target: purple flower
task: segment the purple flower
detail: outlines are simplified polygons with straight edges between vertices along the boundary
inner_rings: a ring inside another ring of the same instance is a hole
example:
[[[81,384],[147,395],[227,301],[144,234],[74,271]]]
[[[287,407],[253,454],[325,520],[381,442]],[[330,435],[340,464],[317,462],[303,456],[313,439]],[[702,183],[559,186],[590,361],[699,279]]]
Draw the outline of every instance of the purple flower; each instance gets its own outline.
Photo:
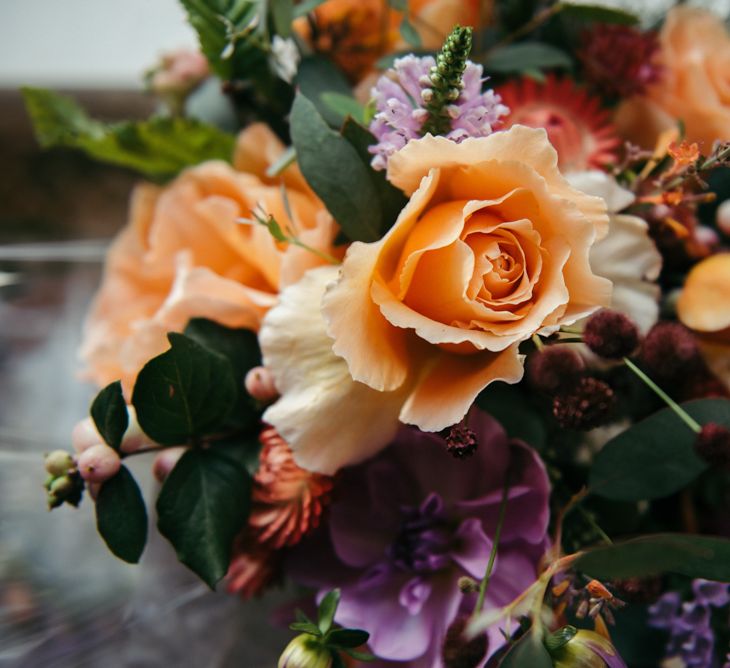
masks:
[[[369,630],[371,650],[379,657],[421,668],[441,666],[440,650],[447,627],[460,611],[471,612],[475,596],[460,594],[457,582],[462,575],[480,579],[484,575],[496,529],[505,479],[510,471],[509,499],[495,566],[487,593],[487,608],[505,605],[535,581],[537,565],[547,545],[549,483],[543,465],[533,450],[520,442],[509,442],[499,423],[476,409],[469,416],[468,427],[474,431],[480,445],[469,460],[455,460],[449,453],[441,436],[404,427],[390,446],[368,462],[341,471],[336,482],[328,529],[297,547],[293,554],[292,572],[303,583],[318,587],[322,593],[337,585],[343,593],[335,621],[345,626]],[[490,630],[490,651],[495,651],[505,641],[497,628]]]
[[[423,91],[431,85],[428,79],[430,69],[436,64],[432,56],[420,57],[409,55],[395,61],[394,66],[380,78],[371,93],[376,107],[376,113],[370,125],[370,129],[379,142],[369,149],[374,156],[371,164],[376,171],[386,169],[389,156],[404,147],[408,141],[420,137],[422,128],[429,115],[422,97]],[[468,137],[483,137],[492,133],[501,116],[508,113],[509,109],[501,103],[500,97],[491,89],[482,93],[483,71],[481,66],[468,61],[463,76],[464,87],[457,101],[447,108],[451,119],[451,130],[445,137],[459,142]]]

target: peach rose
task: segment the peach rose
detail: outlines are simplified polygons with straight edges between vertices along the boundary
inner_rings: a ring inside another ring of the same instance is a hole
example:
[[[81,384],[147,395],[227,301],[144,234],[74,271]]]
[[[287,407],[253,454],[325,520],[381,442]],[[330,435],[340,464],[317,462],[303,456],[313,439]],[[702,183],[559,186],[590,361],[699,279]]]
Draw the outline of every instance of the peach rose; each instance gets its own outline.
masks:
[[[591,246],[608,231],[606,202],[573,189],[558,171],[556,153],[544,131],[517,125],[506,131],[457,144],[441,137],[428,136],[410,143],[391,158],[387,178],[411,197],[392,229],[378,243],[354,243],[348,251],[339,280],[328,289],[322,303],[334,352],[345,360],[353,379],[380,392],[407,391],[399,420],[432,432],[460,421],[482,388],[494,381],[518,382],[523,372],[518,345],[538,332],[549,332],[573,322],[611,301],[611,281],[594,275],[589,262]]]
[[[182,330],[192,317],[208,318],[229,327],[258,329],[263,316],[276,301],[280,288],[299,279],[306,270],[323,262],[308,250],[276,242],[264,226],[240,224],[239,218],[251,218],[251,211],[259,204],[283,226],[294,230],[302,241],[320,250],[329,251],[336,231],[334,222],[307,185],[296,166],[289,167],[280,178],[268,179],[264,170],[285,150],[282,144],[265,125],[253,125],[239,136],[233,166],[214,160],[186,170],[165,188],[146,184],[136,187],[132,197],[130,221],[110,247],[102,283],[86,320],[81,352],[88,378],[101,385],[121,379],[127,392],[144,363],[167,348],[166,332]],[[290,218],[287,212],[282,186],[286,189]]]
[[[710,11],[692,7],[680,6],[670,10],[660,34],[662,75],[659,82],[649,88],[645,96],[631,98],[622,104],[617,111],[615,121],[620,133],[632,142],[649,148],[653,147],[660,133],[682,120],[685,124],[687,141],[700,143],[705,154],[710,151],[715,140],[730,140],[730,37],[721,20]]]
[[[697,333],[703,354],[710,368],[730,387],[730,253],[720,253],[702,260],[691,270],[686,279],[684,287],[677,303],[677,314],[683,324]]]
[[[327,0],[312,12],[313,20],[312,24],[305,18],[298,19],[294,25],[300,36],[311,44],[315,51],[331,57],[342,70],[354,81],[358,81],[372,69],[379,58],[388,53],[408,49],[409,45],[401,39],[399,28],[404,13],[390,9],[384,0]],[[434,50],[439,48],[455,24],[478,26],[488,22],[491,16],[492,3],[478,0],[408,0],[409,19],[422,40],[422,48]]]

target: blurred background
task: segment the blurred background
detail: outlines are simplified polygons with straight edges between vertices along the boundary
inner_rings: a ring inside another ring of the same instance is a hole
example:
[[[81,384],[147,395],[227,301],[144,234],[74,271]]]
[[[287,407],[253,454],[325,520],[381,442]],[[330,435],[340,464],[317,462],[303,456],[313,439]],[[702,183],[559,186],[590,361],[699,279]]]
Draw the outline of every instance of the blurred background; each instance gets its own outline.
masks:
[[[265,603],[245,604],[223,593],[211,593],[175,561],[170,548],[153,532],[141,567],[131,567],[112,557],[96,534],[92,503],[85,501],[77,511],[67,506],[51,514],[46,509],[42,452],[68,447],[71,428],[87,411],[94,389],[77,380],[77,351],[84,314],[100,278],[104,250],[125,221],[129,193],[137,177],[124,170],[98,164],[77,153],[63,150],[39,151],[17,89],[24,84],[72,93],[93,116],[105,120],[147,117],[156,103],[142,91],[142,74],[163,52],[197,44],[177,0],[0,0],[0,668],[155,666],[271,668],[289,635],[269,623],[269,616],[286,598],[281,591],[268,596]],[[672,0],[602,0],[645,13],[647,23],[657,19]],[[150,494],[155,484],[148,472],[151,461],[134,458],[132,469]],[[698,2],[728,16],[730,0],[706,0]]]

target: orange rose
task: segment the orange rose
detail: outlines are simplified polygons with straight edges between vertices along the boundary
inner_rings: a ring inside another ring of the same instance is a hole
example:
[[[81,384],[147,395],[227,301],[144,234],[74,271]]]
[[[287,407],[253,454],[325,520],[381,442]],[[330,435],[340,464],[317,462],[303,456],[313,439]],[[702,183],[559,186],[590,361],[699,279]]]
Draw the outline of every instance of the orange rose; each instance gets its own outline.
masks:
[[[710,151],[715,140],[730,140],[730,36],[720,19],[709,11],[680,5],[670,11],[660,34],[662,75],[660,81],[649,88],[645,96],[631,98],[619,107],[615,121],[620,133],[631,141],[645,147],[653,147],[660,133],[682,120],[685,124],[687,141],[701,143],[705,153]]]
[[[295,230],[302,241],[321,250],[329,250],[335,229],[331,218],[305,183],[297,167],[291,166],[279,179],[267,179],[265,170],[285,148],[266,126],[250,126],[238,140],[233,166],[214,160],[186,170],[165,188],[146,184],[138,186],[132,196],[130,221],[110,247],[102,283],[85,324],[81,355],[87,367],[86,376],[101,385],[121,378],[128,392],[142,364],[167,349],[166,332],[182,330],[191,317],[209,318],[226,326],[258,330],[263,315],[275,303],[280,288],[299,279],[307,269],[323,263],[316,255],[303,249],[276,242],[265,227],[237,222],[242,217],[249,218],[258,203],[283,226]],[[281,186],[286,186],[286,193],[293,220],[288,217]]]
[[[677,304],[677,313],[681,322],[698,334],[702,351],[711,369],[730,387],[730,253],[720,253],[704,259],[691,270],[686,279],[685,284]]]
[[[380,57],[388,53],[409,48],[400,36],[399,27],[404,13],[392,10],[384,0],[328,0],[316,8],[312,13],[313,20],[299,19],[295,22],[295,29],[318,52],[328,56],[354,81],[358,81],[369,72]],[[410,20],[422,40],[422,49],[438,49],[455,24],[477,26],[488,21],[491,14],[491,3],[478,0],[410,0],[408,4]]]
[[[607,232],[608,218],[604,199],[589,196],[571,187],[557,169],[557,155],[544,130],[519,127],[457,144],[444,138],[428,136],[410,143],[390,159],[388,178],[411,198],[387,236],[377,243],[354,243],[348,251],[339,280],[328,289],[322,305],[335,353],[345,359],[354,380],[382,392],[409,388],[399,419],[433,432],[460,421],[479,392],[492,381],[518,382],[523,372],[517,345],[539,331],[547,332],[581,318],[610,301],[611,282],[592,273],[588,255],[595,240]]]

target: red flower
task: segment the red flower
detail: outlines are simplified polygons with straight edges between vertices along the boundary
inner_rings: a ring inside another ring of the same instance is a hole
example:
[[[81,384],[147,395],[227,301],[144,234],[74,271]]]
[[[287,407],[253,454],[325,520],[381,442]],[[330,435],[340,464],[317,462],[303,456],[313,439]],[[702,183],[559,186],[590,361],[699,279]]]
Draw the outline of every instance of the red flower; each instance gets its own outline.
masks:
[[[503,121],[505,129],[517,124],[538,128],[542,127],[546,130],[550,141],[558,152],[560,168],[562,172],[599,168],[616,161],[618,148],[621,142],[610,120],[609,112],[601,107],[599,99],[590,95],[568,78],[560,79],[550,74],[544,84],[540,84],[529,78],[511,81],[495,90],[510,109],[510,113]]]

